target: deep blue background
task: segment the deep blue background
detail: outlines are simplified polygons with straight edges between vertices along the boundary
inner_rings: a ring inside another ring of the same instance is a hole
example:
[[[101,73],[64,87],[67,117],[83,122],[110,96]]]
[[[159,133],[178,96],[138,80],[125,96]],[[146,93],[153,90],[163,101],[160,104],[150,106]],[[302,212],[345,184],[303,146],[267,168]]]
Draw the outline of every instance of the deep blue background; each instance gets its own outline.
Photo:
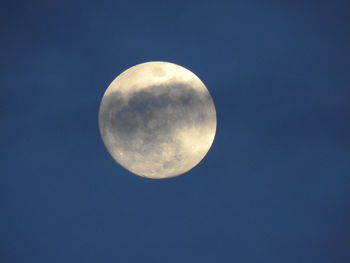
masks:
[[[350,1],[266,1],[252,0],[222,1],[96,1],[28,0],[24,1],[1,1],[0,16],[0,89],[0,108],[1,126],[0,149],[0,263],[123,262],[194,262],[345,263],[350,262]],[[151,180],[134,176],[116,164],[106,151],[98,132],[97,115],[100,100],[109,83],[125,69],[139,63],[154,60],[170,61],[187,67],[201,78],[212,94],[218,113],[217,135],[212,148],[202,163],[185,175],[167,180]]]

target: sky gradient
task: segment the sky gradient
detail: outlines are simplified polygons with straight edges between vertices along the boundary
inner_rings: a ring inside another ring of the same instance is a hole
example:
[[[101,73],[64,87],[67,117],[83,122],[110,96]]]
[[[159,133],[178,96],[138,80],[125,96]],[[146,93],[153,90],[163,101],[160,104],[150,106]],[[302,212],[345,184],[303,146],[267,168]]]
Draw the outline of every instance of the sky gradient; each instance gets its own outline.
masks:
[[[311,263],[350,263],[350,28],[350,1],[264,1],[252,0],[222,1],[68,1],[48,0],[21,1],[1,1],[0,16],[1,49],[0,70],[0,114],[1,120],[0,161],[0,263],[167,262]],[[217,110],[218,126],[214,144],[205,159],[187,174],[167,180],[150,180],[133,175],[115,163],[103,145],[98,129],[98,109],[105,89],[116,76],[129,67],[146,61],[168,61],[184,66],[193,72],[205,83],[213,98]]]

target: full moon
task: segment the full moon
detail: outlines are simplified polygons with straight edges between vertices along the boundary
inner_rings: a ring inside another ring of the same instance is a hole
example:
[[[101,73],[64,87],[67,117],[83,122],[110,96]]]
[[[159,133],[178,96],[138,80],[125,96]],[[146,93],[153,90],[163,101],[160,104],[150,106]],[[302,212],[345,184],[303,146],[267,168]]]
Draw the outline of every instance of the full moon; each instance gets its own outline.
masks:
[[[99,128],[104,143],[108,151],[116,162],[134,174],[144,177],[157,179],[173,177],[183,174],[193,168],[202,160],[209,150],[213,142],[216,131],[216,112],[214,104],[209,92],[203,83],[195,74],[183,67],[172,63],[164,62],[147,62],[132,67],[121,73],[109,86],[103,96],[99,111]]]

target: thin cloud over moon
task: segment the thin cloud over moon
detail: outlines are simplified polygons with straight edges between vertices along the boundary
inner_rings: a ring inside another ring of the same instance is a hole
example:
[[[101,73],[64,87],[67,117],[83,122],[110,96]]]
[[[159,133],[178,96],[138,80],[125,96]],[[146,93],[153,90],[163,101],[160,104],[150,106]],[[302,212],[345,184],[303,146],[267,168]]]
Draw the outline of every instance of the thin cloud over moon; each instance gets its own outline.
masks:
[[[149,62],[132,67],[117,77],[111,84],[106,91],[100,107],[99,118],[100,131],[104,142],[109,152],[118,163],[135,174],[151,178],[164,178],[176,176],[186,172],[198,164],[207,153],[214,139],[216,128],[216,112],[211,96],[203,83],[193,73],[182,67],[171,63],[163,62]]]

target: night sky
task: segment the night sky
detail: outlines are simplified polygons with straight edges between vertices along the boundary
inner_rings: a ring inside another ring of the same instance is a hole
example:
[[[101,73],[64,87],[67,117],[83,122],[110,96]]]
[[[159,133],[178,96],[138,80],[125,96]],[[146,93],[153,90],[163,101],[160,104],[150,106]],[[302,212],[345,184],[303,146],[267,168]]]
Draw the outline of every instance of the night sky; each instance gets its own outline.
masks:
[[[1,1],[0,9],[0,116],[1,120],[0,157],[0,263],[7,263],[105,263],[163,262],[172,263],[212,262],[245,263],[350,263],[350,0],[306,1],[297,0],[281,1],[236,0],[230,1],[67,1],[59,0]],[[133,175],[117,164],[108,153],[99,134],[97,115],[104,91],[116,76],[129,67],[146,61],[166,61],[182,65],[196,74],[206,85],[216,105],[218,125],[215,141],[207,156],[199,165],[184,175],[166,180],[152,180]]]

